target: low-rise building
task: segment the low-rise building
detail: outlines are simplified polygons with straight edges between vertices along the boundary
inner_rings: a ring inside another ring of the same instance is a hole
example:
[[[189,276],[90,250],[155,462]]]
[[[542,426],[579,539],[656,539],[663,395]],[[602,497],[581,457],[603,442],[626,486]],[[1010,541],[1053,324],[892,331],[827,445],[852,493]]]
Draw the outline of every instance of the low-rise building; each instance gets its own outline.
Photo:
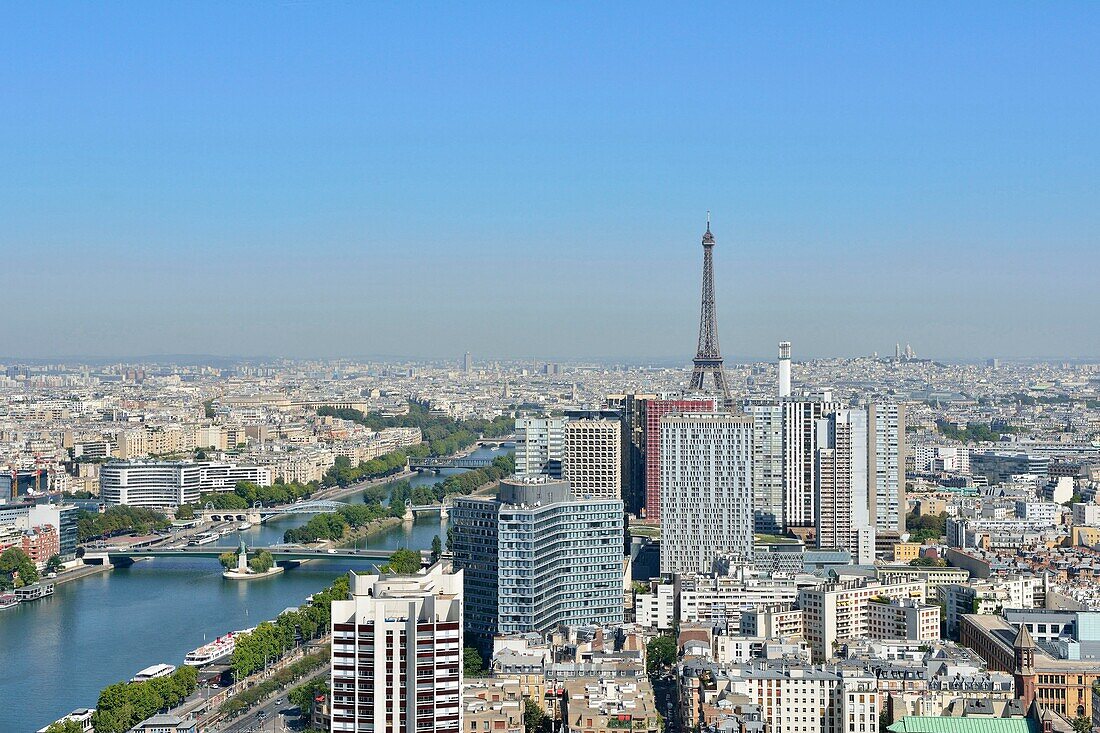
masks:
[[[991,670],[1014,674],[1016,696],[1028,707],[1034,702],[1069,718],[1084,717],[1091,719],[1093,713],[1091,688],[1100,678],[1100,664],[1095,659],[1087,660],[1056,657],[1050,652],[1058,649],[1049,645],[1040,646],[1036,644],[1025,626],[1015,627],[1004,618],[996,615],[968,614],[962,616],[960,623],[960,642],[978,653],[986,662]]]
[[[564,682],[561,706],[565,733],[620,733],[625,730],[640,733],[657,733],[663,728],[655,704],[653,692],[648,679],[626,682],[596,677],[587,677]]]
[[[926,599],[926,586],[925,582],[882,583],[875,581],[853,581],[832,582],[822,586],[800,589],[798,596],[798,606],[803,612],[804,633],[813,650],[815,661],[822,662],[834,657],[837,643],[852,638],[873,638],[873,629],[871,625],[871,603],[880,599],[917,601],[922,605]]]
[[[524,733],[523,698],[518,681],[509,679],[483,678],[464,682],[462,696],[463,718],[463,730],[472,733]]]
[[[958,634],[960,618],[966,614],[997,614],[1008,608],[1033,609],[1037,590],[1042,588],[1042,579],[1032,576],[999,576],[982,581],[973,581],[963,584],[950,584],[939,586],[936,590],[937,598],[944,608],[946,633],[952,639]]]

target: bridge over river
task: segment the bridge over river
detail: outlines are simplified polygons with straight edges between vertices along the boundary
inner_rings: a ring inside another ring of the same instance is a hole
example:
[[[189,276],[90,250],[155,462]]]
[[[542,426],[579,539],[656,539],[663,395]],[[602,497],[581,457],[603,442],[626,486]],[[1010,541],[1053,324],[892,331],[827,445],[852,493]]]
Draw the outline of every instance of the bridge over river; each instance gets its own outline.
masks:
[[[271,553],[276,563],[280,565],[295,564],[308,560],[361,561],[365,563],[385,563],[396,549],[372,549],[362,550],[347,548],[331,549],[275,545],[270,547],[248,547],[247,552],[251,554],[265,550]],[[114,564],[125,564],[144,558],[178,559],[183,558],[201,558],[218,559],[223,553],[239,551],[240,547],[189,546],[181,548],[161,548],[88,550],[83,557],[85,563]],[[430,560],[430,551],[421,551],[422,562],[427,565]]]
[[[249,522],[255,524],[266,522],[269,518],[297,514],[318,514],[335,512],[348,505],[347,503],[333,500],[308,500],[290,504],[271,507],[264,507],[258,502],[252,507],[245,509],[215,509],[212,503],[208,503],[206,507],[200,511],[200,515],[205,519],[216,522],[229,521]]]

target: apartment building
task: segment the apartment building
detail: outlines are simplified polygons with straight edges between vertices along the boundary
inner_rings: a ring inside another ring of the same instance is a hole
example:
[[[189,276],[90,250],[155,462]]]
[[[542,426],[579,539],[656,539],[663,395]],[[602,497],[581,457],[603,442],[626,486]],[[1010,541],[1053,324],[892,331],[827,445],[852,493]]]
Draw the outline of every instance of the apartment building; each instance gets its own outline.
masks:
[[[440,562],[427,570],[411,576],[350,574],[350,600],[332,602],[331,729],[334,733],[368,731],[379,733],[423,733],[426,729],[439,733],[458,733],[462,731],[463,578],[461,570],[452,572]]]
[[[660,490],[662,537],[660,552],[660,569],[662,573],[709,573],[719,556],[750,560],[754,545],[752,497],[753,418],[720,413],[681,413],[662,417],[660,424],[661,459]]]
[[[652,688],[647,678],[627,681],[595,677],[587,677],[564,681],[561,705],[564,733],[618,733],[625,730],[640,733],[657,733],[664,728],[657,711]]]
[[[662,478],[663,474],[662,459],[662,418],[667,415],[688,412],[709,412],[717,408],[713,398],[656,398],[645,400],[645,429],[644,449],[645,471],[645,519],[651,523],[660,523],[662,507]]]
[[[100,496],[107,505],[125,505],[164,509],[173,509],[181,504],[197,502],[203,493],[232,491],[239,481],[248,481],[263,486],[272,485],[271,469],[261,466],[244,466],[228,463],[212,462],[206,463],[184,462],[121,461],[104,464],[100,471]]]
[[[607,419],[578,419],[565,422],[565,454],[563,464],[563,477],[569,481],[573,491],[576,496],[612,499],[621,499],[622,483],[622,441],[620,421]]]
[[[868,433],[867,414],[864,410],[845,409],[817,420],[815,480],[816,497],[815,518],[818,549],[847,549],[859,564],[868,564],[874,560],[875,534],[868,505]]]
[[[516,438],[515,475],[519,477],[546,475],[556,478],[562,478],[562,467],[565,451],[565,417],[524,417],[516,419],[515,424]]]
[[[787,528],[798,527],[806,528],[814,526],[817,513],[816,488],[817,450],[817,421],[841,409],[843,405],[838,401],[833,401],[830,391],[817,395],[783,401],[783,467],[784,523]]]
[[[824,662],[834,657],[837,644],[847,639],[874,638],[871,622],[871,603],[880,599],[895,600],[915,600],[923,604],[926,599],[926,584],[922,582],[880,583],[876,581],[841,581],[820,586],[800,589],[798,596],[798,606],[803,612],[804,633],[812,648],[815,662]]]
[[[935,590],[938,601],[944,606],[946,633],[952,639],[958,634],[961,617],[967,614],[999,614],[1006,609],[1035,609],[1035,599],[1042,594],[1042,579],[1034,576],[998,576],[986,580],[940,585]]]
[[[560,625],[582,626],[620,623],[624,620],[623,506],[621,500],[577,497],[568,482],[536,476],[501,480],[498,498],[456,497],[448,518],[453,530],[453,551],[455,567],[466,569],[467,629],[472,641],[489,650],[493,635],[550,631]]]
[[[741,621],[743,612],[762,606],[791,606],[798,598],[798,585],[791,579],[750,576],[742,573],[734,576],[708,574],[677,576],[675,584],[679,605],[679,619],[681,623],[703,623],[724,628],[729,634],[743,631]]]

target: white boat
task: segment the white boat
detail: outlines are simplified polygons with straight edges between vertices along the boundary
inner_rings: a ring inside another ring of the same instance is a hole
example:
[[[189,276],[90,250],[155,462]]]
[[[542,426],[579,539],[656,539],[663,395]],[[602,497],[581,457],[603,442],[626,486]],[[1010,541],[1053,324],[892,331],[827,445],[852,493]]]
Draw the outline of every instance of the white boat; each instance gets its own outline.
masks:
[[[184,664],[190,666],[199,667],[214,663],[231,655],[235,649],[236,639],[242,634],[252,629],[230,632],[216,639],[212,642],[203,645],[185,655]]]
[[[5,610],[18,605],[19,601],[17,597],[13,594],[0,595],[0,610]]]
[[[138,672],[135,676],[130,679],[130,682],[141,682],[156,678],[167,676],[173,673],[177,668],[173,665],[163,663],[150,666]]]
[[[54,585],[51,583],[40,583],[21,587],[14,590],[14,594],[18,602],[30,601],[39,599],[54,594]]]
[[[189,546],[196,546],[209,544],[215,542],[219,539],[219,535],[216,533],[210,532],[208,533],[202,533],[193,537],[188,543]]]
[[[238,531],[245,531],[250,529],[254,526],[249,522],[244,520],[238,527]]]

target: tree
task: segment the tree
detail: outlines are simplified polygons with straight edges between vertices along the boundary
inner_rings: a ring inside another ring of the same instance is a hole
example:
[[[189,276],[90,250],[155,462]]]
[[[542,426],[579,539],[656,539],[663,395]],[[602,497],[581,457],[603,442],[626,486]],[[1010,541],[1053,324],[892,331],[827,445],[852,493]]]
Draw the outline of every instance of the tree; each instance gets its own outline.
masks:
[[[524,697],[523,704],[524,725],[527,733],[549,733],[551,727],[551,723],[550,719],[538,703],[532,697]]]
[[[945,560],[940,558],[934,558],[923,557],[911,559],[908,565],[920,567],[946,567],[947,564]]]
[[[402,575],[410,575],[418,573],[421,569],[422,561],[419,553],[410,549],[405,548],[394,551],[391,555],[388,562],[379,569],[384,573]]]
[[[1083,716],[1077,716],[1072,721],[1072,726],[1075,732],[1076,733],[1089,733],[1093,730],[1090,718]]]
[[[39,580],[39,574],[35,565],[21,548],[11,547],[0,553],[0,588],[7,589],[33,584]]]
[[[434,535],[431,546],[431,559],[433,563],[439,559],[442,553],[442,543],[439,535]]]
[[[484,664],[483,659],[480,653],[476,648],[468,646],[464,648],[463,657],[463,674],[467,677],[477,677],[482,675],[484,671]]]
[[[125,733],[138,723],[164,708],[171,708],[178,705],[195,690],[197,683],[197,670],[193,667],[181,666],[172,675],[134,683],[120,682],[105,688],[100,694],[92,720],[96,733]]]
[[[304,717],[309,715],[312,709],[313,703],[316,696],[328,693],[328,681],[324,677],[320,677],[297,687],[292,690],[287,696],[288,701],[299,708],[301,715]]]
[[[646,657],[647,673],[654,674],[658,669],[670,667],[676,662],[677,654],[676,640],[669,636],[660,636],[650,640],[646,648]]]
[[[272,554],[266,550],[262,550],[250,559],[248,563],[250,569],[256,573],[264,573],[270,570],[274,565],[274,560]]]
[[[936,540],[945,535],[947,515],[943,513],[936,515],[917,515],[913,513],[908,513],[906,519],[906,527],[910,534],[910,541],[917,542],[923,542],[927,540]]]
[[[66,719],[55,722],[46,728],[46,733],[83,733],[83,727],[74,720],[66,718]]]
[[[111,506],[102,514],[81,510],[77,515],[77,527],[78,539],[82,542],[95,537],[111,536],[129,532],[144,533],[154,529],[165,529],[171,525],[165,515],[146,508],[124,505]]]
[[[235,551],[229,551],[219,555],[219,560],[220,562],[226,570],[231,570],[237,567],[238,561],[238,553]]]
[[[177,510],[175,514],[177,520],[189,520],[195,518],[195,513],[193,507],[190,505],[185,504],[180,506]]]
[[[45,569],[47,573],[59,573],[63,568],[63,564],[59,555],[54,553],[47,561]]]

